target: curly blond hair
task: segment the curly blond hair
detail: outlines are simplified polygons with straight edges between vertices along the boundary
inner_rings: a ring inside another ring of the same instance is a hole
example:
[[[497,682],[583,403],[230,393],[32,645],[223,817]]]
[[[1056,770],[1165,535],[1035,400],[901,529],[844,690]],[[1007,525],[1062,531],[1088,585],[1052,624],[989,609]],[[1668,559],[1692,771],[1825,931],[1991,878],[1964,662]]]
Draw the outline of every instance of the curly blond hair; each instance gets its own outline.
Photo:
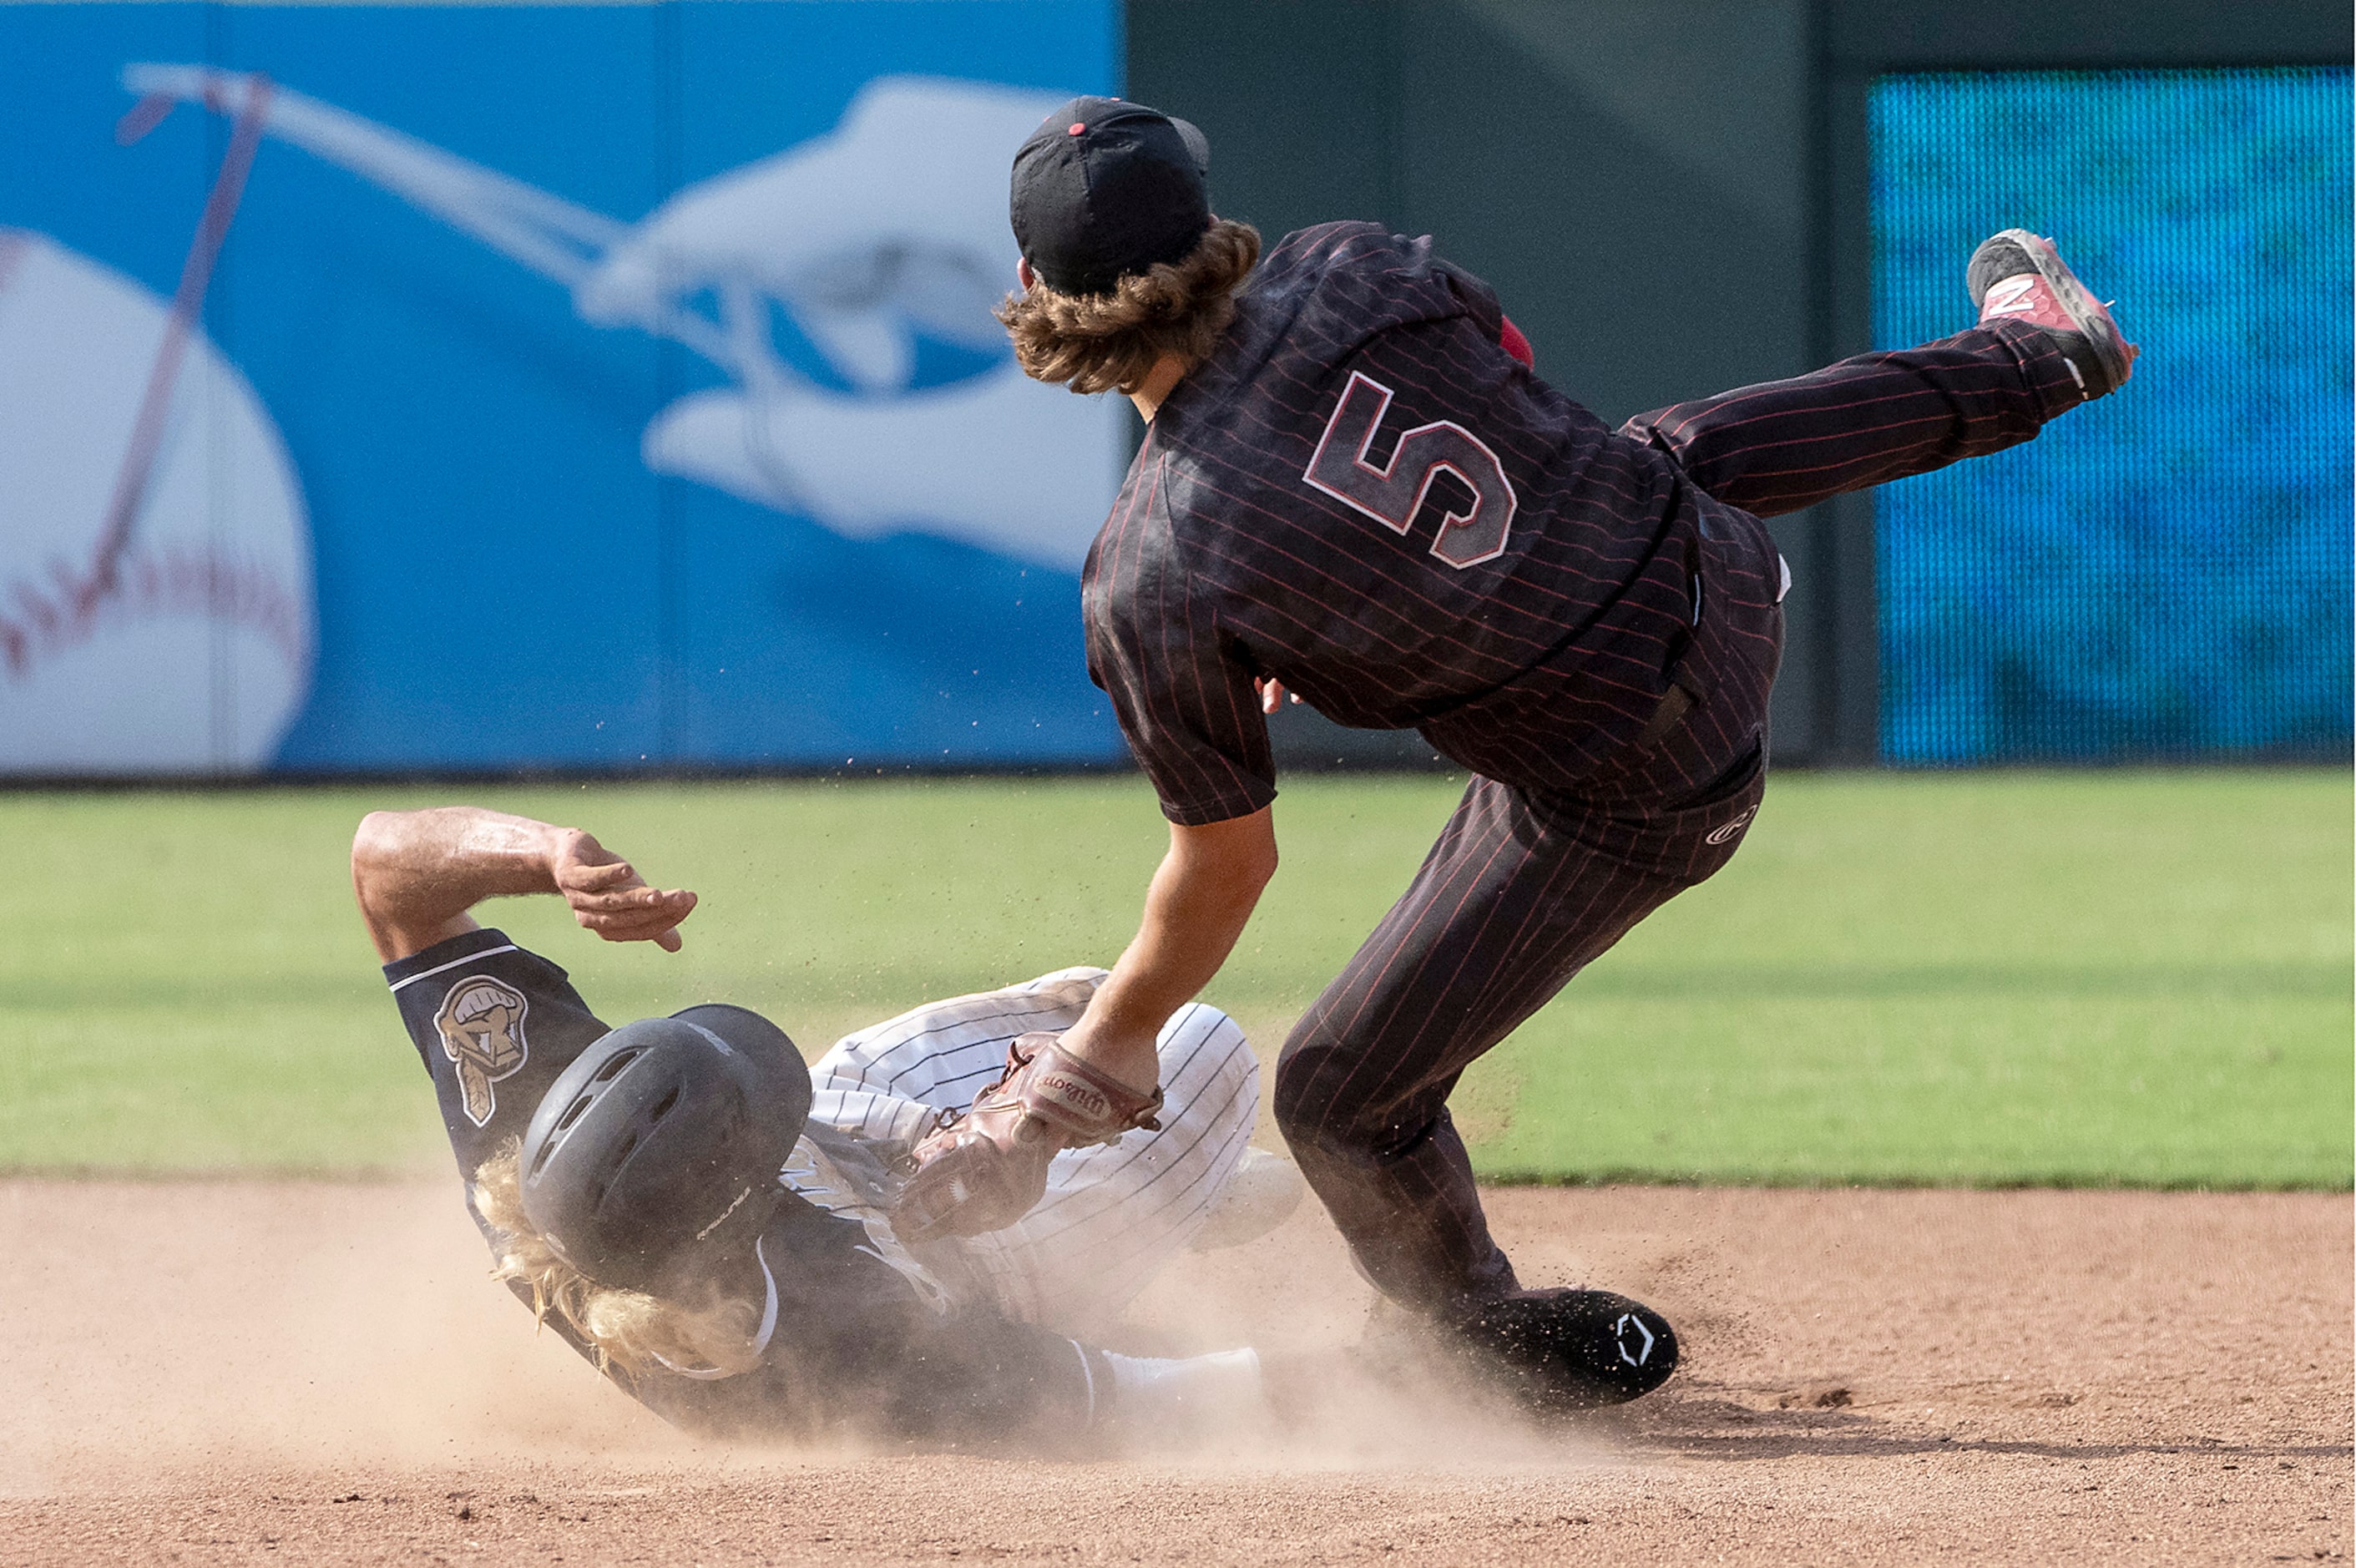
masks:
[[[1208,356],[1234,317],[1234,294],[1258,263],[1261,242],[1258,231],[1247,223],[1215,219],[1189,254],[1173,263],[1157,263],[1145,273],[1123,276],[1111,293],[1078,295],[1062,294],[1035,279],[1025,293],[1008,296],[996,314],[1011,333],[1017,360],[1025,373],[1041,381],[1067,384],[1073,392],[1132,392],[1142,384],[1163,354],[1175,354],[1192,364]]]
[[[492,1279],[528,1285],[536,1318],[544,1324],[552,1311],[588,1343],[601,1369],[636,1376],[661,1365],[734,1373],[750,1369],[760,1359],[753,1343],[760,1314],[754,1303],[722,1298],[693,1305],[664,1300],[642,1292],[601,1286],[559,1257],[524,1215],[519,1187],[519,1140],[511,1139],[477,1169],[471,1198],[476,1210],[498,1234]]]

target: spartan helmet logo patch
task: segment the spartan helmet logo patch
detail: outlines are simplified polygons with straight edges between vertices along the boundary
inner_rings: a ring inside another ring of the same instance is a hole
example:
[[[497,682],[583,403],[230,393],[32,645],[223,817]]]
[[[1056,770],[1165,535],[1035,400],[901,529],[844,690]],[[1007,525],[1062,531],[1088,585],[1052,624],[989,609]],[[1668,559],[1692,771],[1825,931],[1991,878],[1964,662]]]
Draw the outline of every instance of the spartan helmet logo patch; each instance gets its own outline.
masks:
[[[529,1049],[523,1026],[528,1003],[520,993],[496,979],[478,975],[459,980],[448,992],[434,1019],[445,1055],[456,1066],[464,1109],[470,1121],[478,1127],[487,1123],[496,1109],[494,1084],[516,1072],[528,1058]]]

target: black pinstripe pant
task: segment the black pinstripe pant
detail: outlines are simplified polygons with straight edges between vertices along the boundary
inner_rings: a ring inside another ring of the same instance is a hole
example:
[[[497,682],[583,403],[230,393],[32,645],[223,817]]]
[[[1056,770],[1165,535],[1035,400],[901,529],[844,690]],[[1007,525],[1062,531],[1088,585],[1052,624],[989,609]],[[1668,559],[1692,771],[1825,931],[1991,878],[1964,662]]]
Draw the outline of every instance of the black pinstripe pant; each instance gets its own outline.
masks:
[[[1745,572],[1731,593],[1716,584],[1696,640],[1719,660],[1749,660],[1751,679],[1718,677],[1691,714],[1604,788],[1577,796],[1531,791],[1477,776],[1408,889],[1296,1026],[1279,1061],[1275,1112],[1296,1157],[1371,1280],[1390,1297],[1433,1311],[1516,1288],[1515,1273],[1487,1231],[1468,1158],[1445,1106],[1459,1076],[1655,908],[1714,874],[1731,857],[1762,796],[1765,698],[1780,644],[1781,616],[1763,574]],[[1767,515],[2020,443],[2082,397],[2065,362],[2044,333],[2006,322],[1906,352],[1862,356],[1796,380],[1747,388],[1639,417],[1624,430],[1666,452],[1708,495]],[[1751,636],[1712,635],[1715,622],[1747,622]]]

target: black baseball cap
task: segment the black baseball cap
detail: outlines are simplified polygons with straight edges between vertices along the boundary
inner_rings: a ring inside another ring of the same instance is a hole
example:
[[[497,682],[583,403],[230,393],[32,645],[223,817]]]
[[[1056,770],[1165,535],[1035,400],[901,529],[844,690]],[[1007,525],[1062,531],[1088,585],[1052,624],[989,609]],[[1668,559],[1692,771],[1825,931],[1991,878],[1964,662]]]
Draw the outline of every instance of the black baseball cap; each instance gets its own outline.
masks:
[[[525,1217],[567,1262],[601,1284],[656,1292],[698,1269],[700,1261],[750,1250],[786,1197],[777,1176],[806,1124],[813,1093],[808,1069],[784,1032],[755,1012],[723,1004],[704,1004],[673,1015],[627,1023],[595,1040],[561,1073],[543,1097],[520,1144],[520,1196]]]
[[[1194,124],[1117,98],[1079,97],[1050,114],[1014,156],[1010,208],[1012,225],[1023,254],[1041,280],[1061,294],[1108,294],[1122,277],[1185,257],[1210,224],[1207,141]]]

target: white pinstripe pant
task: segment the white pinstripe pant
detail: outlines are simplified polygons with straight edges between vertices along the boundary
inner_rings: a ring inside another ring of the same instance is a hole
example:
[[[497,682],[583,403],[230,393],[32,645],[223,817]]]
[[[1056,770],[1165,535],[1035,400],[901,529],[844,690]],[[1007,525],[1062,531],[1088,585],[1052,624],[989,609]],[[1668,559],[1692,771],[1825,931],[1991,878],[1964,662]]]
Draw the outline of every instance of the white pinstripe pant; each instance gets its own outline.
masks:
[[[1084,1335],[1115,1316],[1197,1231],[1248,1146],[1258,1102],[1258,1067],[1238,1025],[1215,1008],[1192,1003],[1173,1015],[1159,1037],[1164,1097],[1160,1132],[1131,1130],[1114,1144],[1066,1152],[1055,1157],[1044,1200],[1013,1227],[956,1242],[1000,1311],[1061,1333]],[[963,1109],[1002,1073],[1009,1041],[1028,1031],[1062,1031],[1076,1023],[1107,972],[1076,967],[1008,988],[934,1003],[845,1037],[813,1067],[813,1118],[870,1139],[911,1142],[929,1128],[937,1109]]]

